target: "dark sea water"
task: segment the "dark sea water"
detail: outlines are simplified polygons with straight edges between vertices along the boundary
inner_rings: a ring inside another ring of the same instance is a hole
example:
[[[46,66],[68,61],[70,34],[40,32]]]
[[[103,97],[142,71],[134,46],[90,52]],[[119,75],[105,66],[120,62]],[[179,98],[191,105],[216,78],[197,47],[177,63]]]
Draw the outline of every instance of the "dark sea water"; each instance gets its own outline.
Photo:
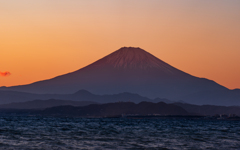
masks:
[[[92,119],[70,118],[46,117],[11,116],[0,116],[0,149],[44,149],[49,150],[54,149],[58,150],[65,149],[94,149],[99,150],[104,149],[221,149],[225,150],[234,149],[240,149],[240,121],[213,120],[167,119],[123,119],[119,118],[113,119]]]

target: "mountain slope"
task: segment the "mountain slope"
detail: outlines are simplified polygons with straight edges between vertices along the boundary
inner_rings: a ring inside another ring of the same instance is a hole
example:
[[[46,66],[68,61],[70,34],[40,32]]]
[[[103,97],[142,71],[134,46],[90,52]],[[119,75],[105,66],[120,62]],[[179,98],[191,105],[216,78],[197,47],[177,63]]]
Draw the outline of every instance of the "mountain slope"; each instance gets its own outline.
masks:
[[[110,94],[127,92],[140,94],[147,97],[152,98],[158,97],[172,99],[178,99],[183,96],[201,91],[218,90],[228,90],[228,89],[208,79],[200,78],[195,77],[173,67],[140,48],[124,47],[97,61],[77,71],[56,77],[52,79],[37,82],[27,85],[0,88],[0,90],[10,90],[35,93],[72,93],[77,91],[80,89],[84,89],[97,94]]]
[[[173,103],[173,104],[181,107],[190,113],[192,113],[200,115],[210,115],[212,116],[218,114],[227,114],[227,115],[231,114],[240,115],[240,106],[227,106],[229,107],[223,106],[206,105],[200,105],[202,106],[189,104],[179,103]]]
[[[202,105],[203,104],[214,105],[231,106],[234,106],[232,105],[239,106],[240,106],[240,90],[238,89],[234,89],[236,90],[218,90],[206,91],[202,91],[195,93],[190,94],[185,96],[180,97],[179,99],[184,100],[182,101],[188,102],[192,104],[199,104],[200,101]]]

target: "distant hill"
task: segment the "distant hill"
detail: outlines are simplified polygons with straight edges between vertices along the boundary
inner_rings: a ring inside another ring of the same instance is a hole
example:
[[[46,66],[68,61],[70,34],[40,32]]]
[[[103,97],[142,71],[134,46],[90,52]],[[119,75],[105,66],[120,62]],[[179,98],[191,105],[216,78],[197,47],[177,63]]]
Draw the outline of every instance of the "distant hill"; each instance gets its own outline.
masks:
[[[35,94],[23,92],[9,91],[0,91],[0,104],[8,104],[14,102],[25,102],[35,100],[37,99],[42,100],[54,99],[63,100],[82,101],[93,101],[99,103],[122,102],[133,102],[138,103],[142,101],[155,102],[160,102],[162,101],[167,103],[171,103],[171,101],[166,99],[156,98],[157,99],[152,99],[145,97],[143,97],[137,94],[127,93],[128,92],[118,94],[106,95],[96,95],[89,92],[85,90],[79,90],[78,92],[71,94]]]
[[[195,105],[183,103],[179,103],[167,104],[163,102],[156,103],[148,102],[141,102],[137,104],[132,102],[120,102],[112,103],[98,104],[94,102],[86,101],[78,101],[56,100],[53,99],[49,100],[37,100],[25,102],[0,105],[0,112],[3,114],[26,115],[36,115],[59,116],[67,116],[90,117],[101,117],[108,116],[106,117],[120,116],[121,114],[146,115],[151,114],[151,115],[155,114],[162,115],[180,115],[184,116],[188,115],[212,116],[218,114],[234,114],[240,116],[240,106],[230,106],[228,107],[224,106],[202,105]]]
[[[139,94],[152,99],[159,97],[174,100],[182,100],[189,103],[194,102],[194,104],[205,104],[205,102],[210,101],[216,105],[219,104],[218,100],[211,101],[211,96],[206,95],[204,102],[196,96],[200,96],[202,95],[190,96],[204,91],[210,92],[213,91],[221,91],[226,92],[230,91],[226,87],[222,86],[211,80],[196,77],[182,71],[168,64],[144,50],[140,48],[128,47],[122,47],[122,48],[87,66],[76,71],[69,73],[50,79],[36,82],[32,84],[8,87],[0,87],[0,90],[15,91],[43,94],[47,93],[50,94],[68,94],[73,93],[81,89],[86,89],[86,90],[99,95],[112,95],[118,93],[122,93],[126,92]],[[240,102],[240,96],[232,99],[231,95],[221,99],[222,103],[220,104],[235,105],[236,98]],[[183,98],[188,97],[187,100]]]
[[[198,105],[200,101],[201,103],[199,104],[203,105],[206,104],[211,105],[215,105],[230,106],[237,105],[235,106],[240,106],[240,89],[237,89],[233,90],[221,90],[207,91],[203,91],[195,93],[194,93],[180,97],[179,100],[183,100],[184,101],[192,104],[196,104]]]
[[[56,107],[48,108],[42,111],[41,114],[46,115],[50,115],[59,116],[57,115],[66,116],[72,116],[93,117],[97,117],[112,116],[116,116],[124,114],[131,114],[146,115],[150,114],[171,115],[190,115],[187,111],[180,107],[172,104],[167,104],[163,102],[156,103],[146,102],[142,102],[138,104],[137,104],[130,102],[120,102],[116,103],[98,104],[93,104],[86,106],[81,107],[67,106],[60,106]]]
[[[92,104],[96,104],[96,102],[86,101],[79,101],[61,100],[50,99],[48,100],[36,100],[24,102],[13,103],[0,105],[0,109],[43,109],[51,107],[61,106],[63,105],[80,106],[84,106]]]
[[[173,104],[181,107],[190,113],[201,115],[209,115],[213,116],[211,115],[222,114],[235,114],[240,116],[240,106],[227,106],[229,107],[224,106],[220,106],[206,105],[195,105],[183,103],[173,103]]]

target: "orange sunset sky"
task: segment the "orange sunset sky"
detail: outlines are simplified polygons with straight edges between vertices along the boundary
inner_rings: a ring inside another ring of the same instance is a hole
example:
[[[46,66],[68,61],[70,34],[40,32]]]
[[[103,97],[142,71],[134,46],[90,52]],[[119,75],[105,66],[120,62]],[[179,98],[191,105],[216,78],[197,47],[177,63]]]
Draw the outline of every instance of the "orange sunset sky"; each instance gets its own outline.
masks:
[[[12,74],[7,76],[0,75],[0,86],[9,86],[25,84],[54,77],[63,74],[77,70],[87,65],[124,46],[128,46],[139,47],[147,51],[171,65],[194,76],[207,78],[212,80],[231,89],[240,88],[240,0],[234,0],[136,0],[20,0],[0,0],[0,71],[2,75],[6,70]]]

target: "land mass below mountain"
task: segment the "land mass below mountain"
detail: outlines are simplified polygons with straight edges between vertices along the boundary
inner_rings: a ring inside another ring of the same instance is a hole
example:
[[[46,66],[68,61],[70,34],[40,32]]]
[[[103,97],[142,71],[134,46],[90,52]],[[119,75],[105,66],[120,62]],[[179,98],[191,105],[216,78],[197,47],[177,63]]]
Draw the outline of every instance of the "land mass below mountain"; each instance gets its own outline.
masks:
[[[161,98],[169,99],[175,101],[182,100],[188,103],[201,105],[205,104],[218,105],[224,105],[228,106],[233,105],[240,105],[240,96],[239,92],[233,91],[209,79],[196,77],[185,72],[170,65],[144,50],[140,48],[130,47],[123,47],[118,50],[102,58],[91,64],[76,71],[58,76],[54,78],[29,84],[9,87],[0,87],[0,90],[14,91],[43,94],[68,94],[76,92],[80,89],[84,89],[98,95],[111,95],[124,92],[140,94],[142,96],[150,99]],[[221,97],[214,93],[225,94]]]
[[[180,107],[176,105],[171,104],[167,104],[163,102],[155,103],[147,102],[143,102],[136,104],[132,102],[116,102],[118,103],[96,104],[92,104],[85,106],[73,106],[69,105],[65,106],[60,106],[48,108],[42,110],[30,109],[0,109],[1,114],[5,113],[10,114],[12,113],[16,115],[17,114],[39,115],[50,116],[67,116],[86,117],[105,117],[116,116],[120,116],[123,114],[131,114],[146,115],[150,114],[167,115],[190,115],[187,111]]]
[[[19,115],[23,114],[32,115],[59,116],[69,116],[88,117],[121,116],[122,114],[131,115],[153,115],[168,116],[170,115],[189,116],[195,115],[200,116],[211,116],[219,114],[234,115],[234,114],[240,116],[240,106],[230,106],[228,107],[224,106],[202,105],[195,105],[183,103],[179,103],[167,104],[163,102],[156,103],[148,102],[141,102],[137,104],[132,102],[121,102],[101,104],[97,104],[94,102],[80,102],[74,101],[52,100],[38,100],[34,101],[20,103],[16,103],[4,105],[0,105],[0,112],[2,113]],[[59,103],[53,103],[57,101]]]
[[[82,101],[87,101],[101,103],[120,102],[131,102],[138,103],[143,101],[154,102],[162,102],[169,103],[173,102],[167,99],[158,98],[152,99],[135,94],[126,92],[117,94],[107,95],[99,95],[93,94],[85,90],[79,90],[78,92],[71,94],[36,94],[23,92],[9,91],[0,91],[0,104],[18,103],[30,101],[38,99],[39,100],[47,100],[52,99],[63,100]]]
[[[4,104],[0,105],[0,109],[43,109],[52,107],[68,105],[75,106],[86,106],[92,104],[97,104],[97,102],[87,101],[80,101],[62,100],[50,99],[48,100],[36,100],[24,102],[17,102],[8,104]]]

